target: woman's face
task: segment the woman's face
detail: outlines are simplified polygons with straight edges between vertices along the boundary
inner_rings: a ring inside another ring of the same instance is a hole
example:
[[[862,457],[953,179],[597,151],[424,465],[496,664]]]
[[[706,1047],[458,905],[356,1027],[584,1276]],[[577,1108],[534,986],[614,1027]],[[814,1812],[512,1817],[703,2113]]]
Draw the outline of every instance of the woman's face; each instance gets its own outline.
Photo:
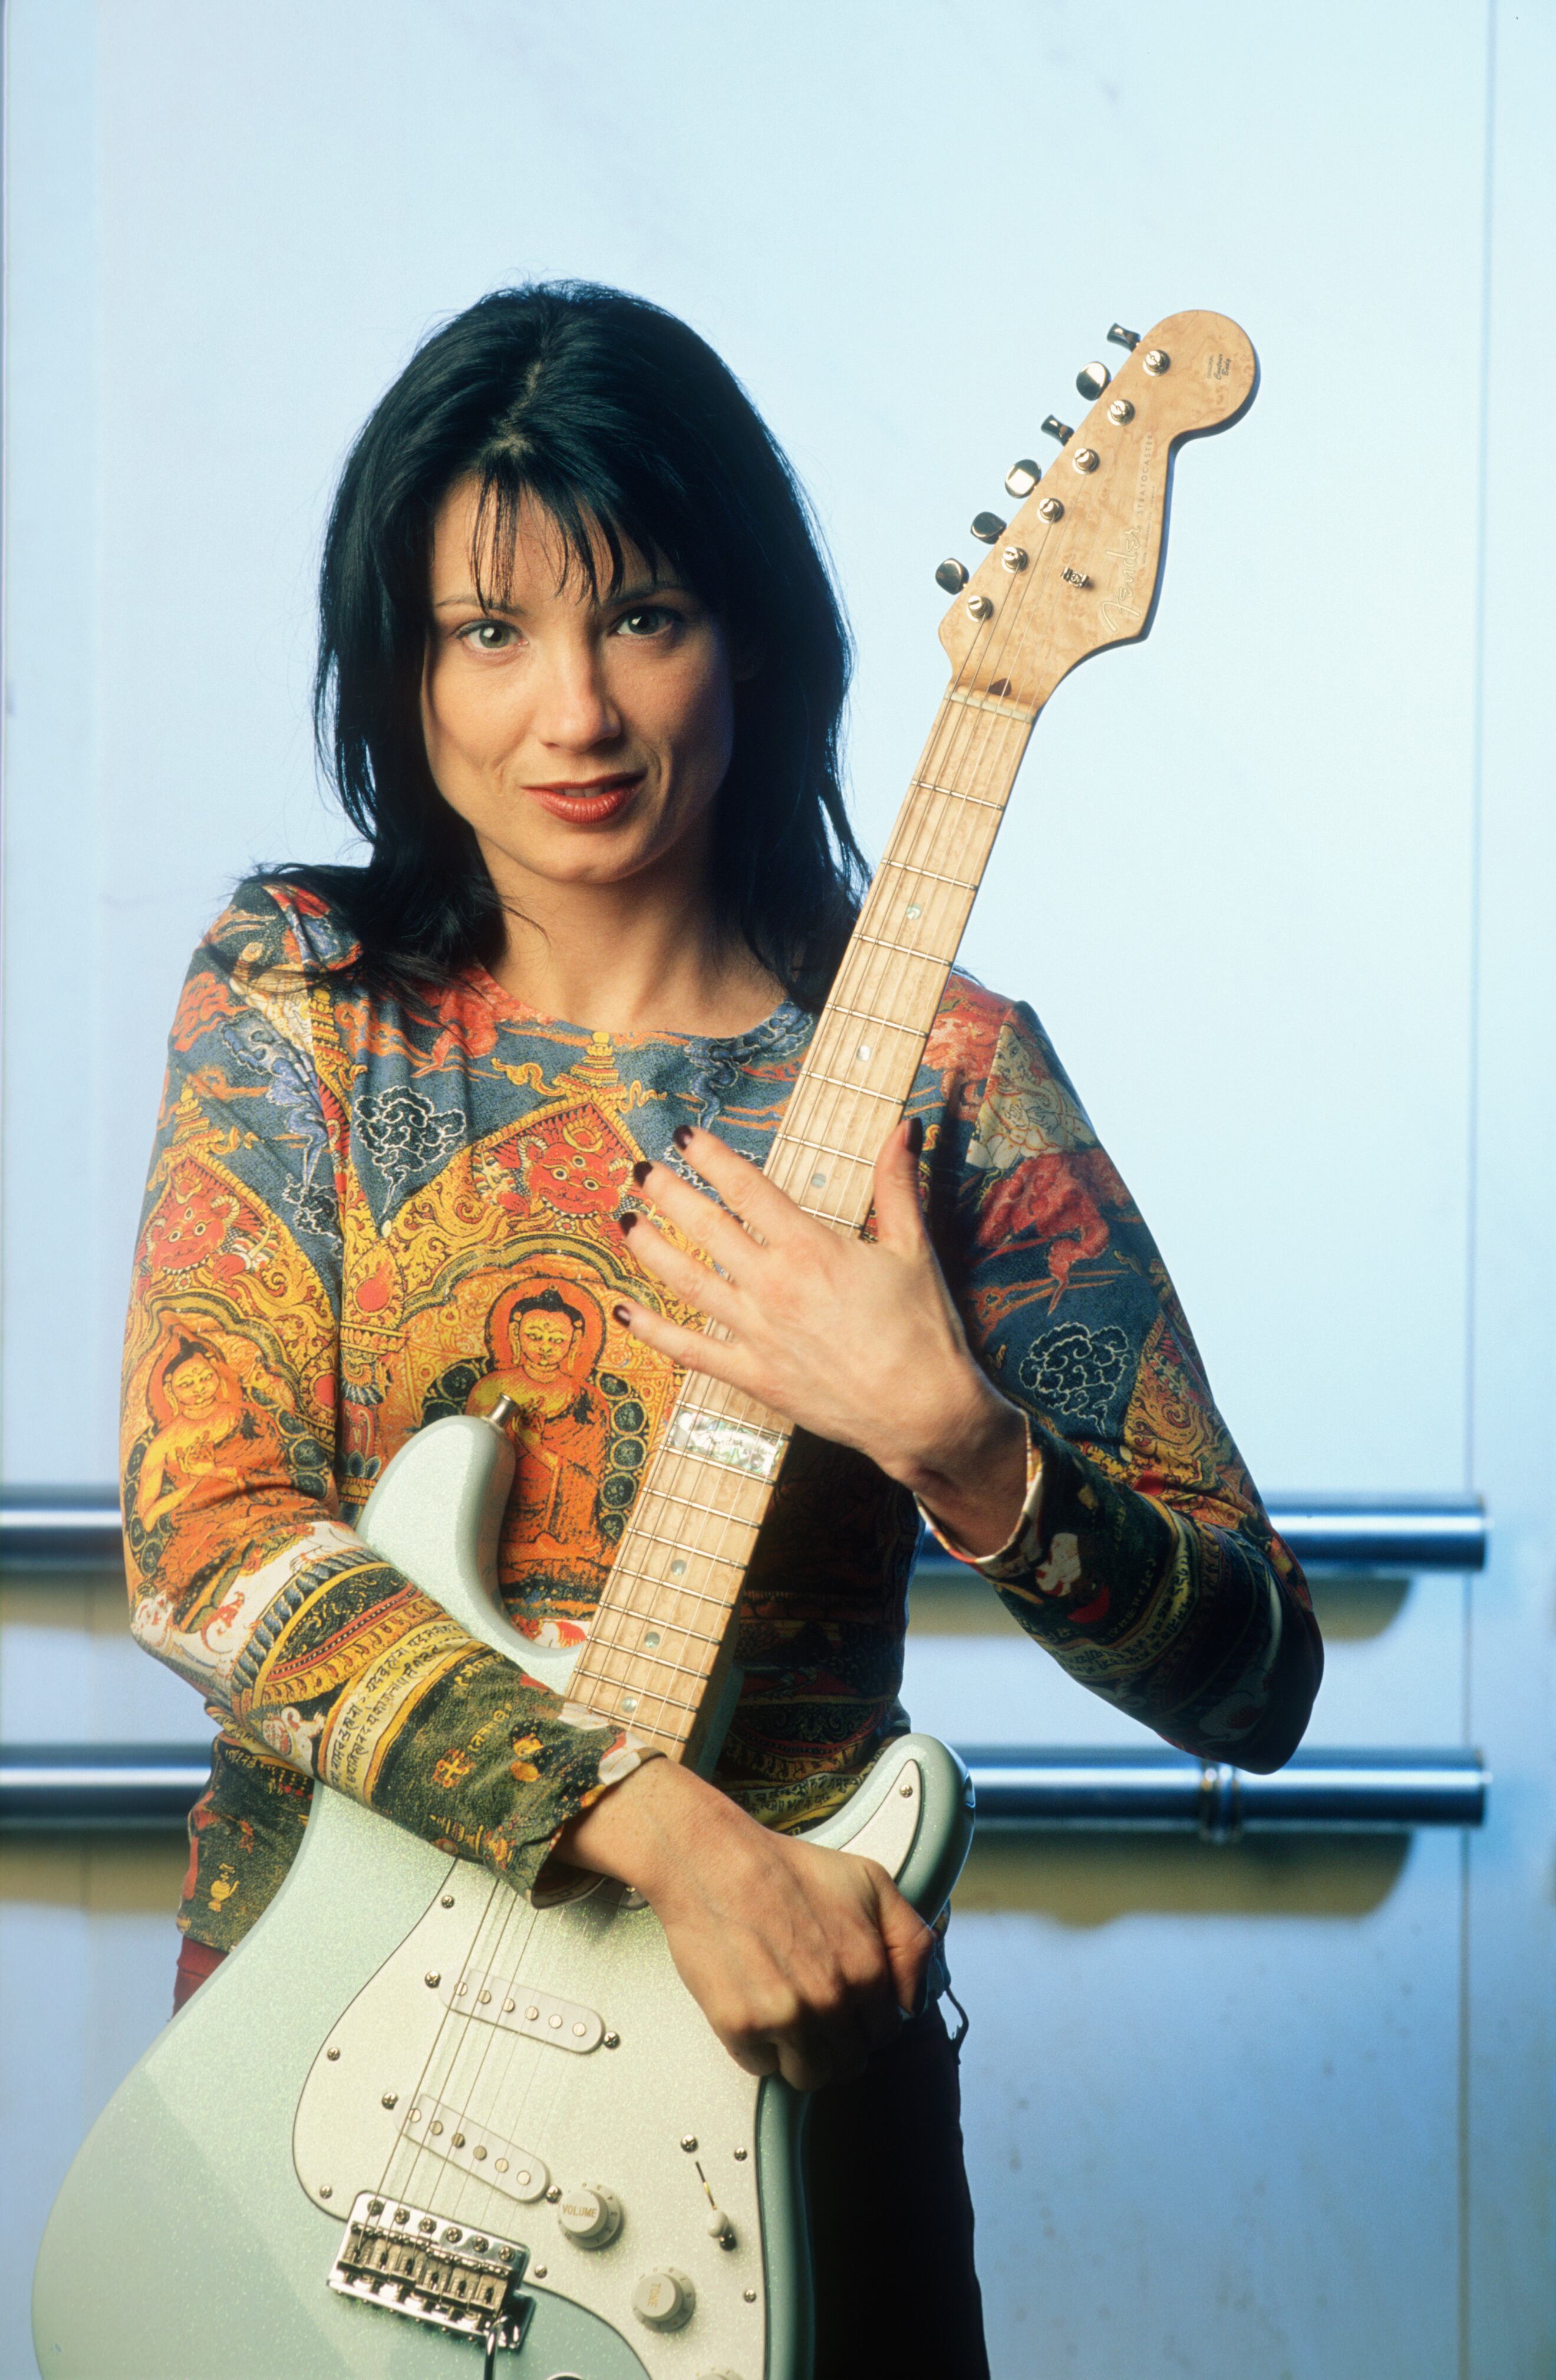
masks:
[[[540,879],[553,884],[611,884],[664,864],[701,875],[711,812],[732,756],[734,674],[723,626],[687,588],[662,578],[629,552],[623,592],[597,599],[563,563],[565,550],[549,515],[528,502],[521,514],[510,579],[480,600],[470,560],[479,494],[469,480],[452,490],[436,518],[432,554],[432,622],[422,690],[423,727],[432,775],[446,801],[472,826],[499,892],[519,898]]]

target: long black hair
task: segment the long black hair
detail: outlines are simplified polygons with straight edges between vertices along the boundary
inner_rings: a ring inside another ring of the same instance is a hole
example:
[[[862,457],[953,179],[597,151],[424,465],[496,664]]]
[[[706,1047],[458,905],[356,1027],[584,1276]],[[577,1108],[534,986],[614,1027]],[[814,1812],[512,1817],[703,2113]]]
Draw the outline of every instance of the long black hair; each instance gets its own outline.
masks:
[[[376,407],[346,460],[327,527],[321,577],[321,640],[314,697],[318,751],[348,820],[371,846],[365,866],[272,869],[328,897],[378,969],[437,978],[503,951],[504,915],[472,832],[438,794],[427,759],[419,705],[429,620],[431,540],[439,506],[456,483],[474,481],[501,566],[526,495],[554,518],[571,566],[597,590],[600,549],[610,561],[613,592],[624,583],[626,547],[682,577],[720,617],[735,649],[752,655],[756,673],[736,686],[733,759],[715,804],[711,855],[714,914],[804,1005],[820,1005],[854,918],[864,868],[840,791],[840,724],[851,665],[851,643],[806,500],[785,458],[735,376],[699,335],[662,308],[610,287],[560,281],[492,292],[429,337]]]

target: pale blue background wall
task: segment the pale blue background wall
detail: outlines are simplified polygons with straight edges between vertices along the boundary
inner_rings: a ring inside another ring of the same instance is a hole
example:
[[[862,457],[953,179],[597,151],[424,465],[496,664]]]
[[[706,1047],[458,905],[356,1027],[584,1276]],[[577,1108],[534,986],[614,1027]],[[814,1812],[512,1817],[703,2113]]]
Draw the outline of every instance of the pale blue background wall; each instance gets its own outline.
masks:
[[[249,861],[337,848],[313,784],[306,724],[310,577],[327,490],[356,423],[426,327],[489,285],[528,273],[580,273],[636,286],[689,317],[742,374],[816,494],[860,640],[853,747],[857,818],[879,847],[942,681],[933,567],[1057,408],[1108,326],[1205,303],[1246,322],[1265,370],[1248,421],[1182,466],[1165,600],[1150,644],[1082,671],[1042,723],[966,956],[988,979],[1037,1003],[1168,1255],[1234,1430],[1264,1483],[1338,1491],[1485,1488],[1499,1526],[1489,1574],[1329,1597],[1332,1656],[1314,1742],[1485,1744],[1498,1778],[1484,1839],[1424,1838],[1399,1853],[1029,1845],[981,1855],[962,1895],[956,1970],[971,2005],[969,2129],[999,2380],[1183,2372],[1198,2380],[1533,2380],[1551,2365],[1549,1727],[1551,1511],[1550,731],[1541,701],[1553,529],[1539,410],[1551,382],[1548,112],[1556,94],[1556,23],[1547,0],[1318,0],[1306,9],[1025,0],[541,6],[531,0],[279,0],[259,12],[164,0],[12,0],[8,11],[3,1468],[13,1480],[109,1475],[115,1340],[166,1021],[189,944]],[[13,1854],[4,1910],[16,2268],[81,2124],[156,2021],[176,1860]],[[127,1650],[109,1605],[22,1584],[8,1608],[0,1724],[14,1736],[196,1732],[194,1705]],[[915,1640],[916,1716],[953,1736],[1100,1742],[1128,1730],[985,1622],[929,1611]],[[13,2312],[0,2313],[0,2371],[26,2370]]]

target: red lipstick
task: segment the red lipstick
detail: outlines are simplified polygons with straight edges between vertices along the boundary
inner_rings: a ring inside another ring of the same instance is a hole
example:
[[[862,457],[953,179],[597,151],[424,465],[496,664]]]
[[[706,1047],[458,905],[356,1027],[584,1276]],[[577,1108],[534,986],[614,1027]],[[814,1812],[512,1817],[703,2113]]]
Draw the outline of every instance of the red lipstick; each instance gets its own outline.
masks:
[[[548,812],[578,825],[595,825],[612,820],[626,808],[643,783],[642,771],[599,778],[571,785],[567,783],[532,784],[526,788]]]

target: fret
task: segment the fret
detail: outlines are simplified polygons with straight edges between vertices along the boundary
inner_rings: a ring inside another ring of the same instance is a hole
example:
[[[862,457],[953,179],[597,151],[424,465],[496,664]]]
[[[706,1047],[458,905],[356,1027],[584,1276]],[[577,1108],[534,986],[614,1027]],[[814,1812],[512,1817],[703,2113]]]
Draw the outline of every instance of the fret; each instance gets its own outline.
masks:
[[[699,1668],[676,1662],[658,1653],[645,1651],[614,1643],[608,1643],[600,1647],[602,1658],[615,1658],[626,1662],[642,1662],[651,1667],[668,1669],[675,1674],[703,1681],[708,1673]],[[630,1683],[630,1680],[606,1680],[607,1682]],[[595,1643],[591,1636],[590,1646]],[[645,1689],[651,1693],[656,1690]]]
[[[857,927],[853,939],[855,942],[887,950],[901,959],[916,959],[948,970],[951,963],[942,953],[932,953],[906,947],[889,939],[869,934]]]
[[[948,689],[942,700],[990,712],[1002,718],[1008,723],[1028,727],[1035,722],[1035,712],[1006,698],[985,696],[953,687]]]
[[[716,1507],[658,1487],[651,1474],[645,1483],[644,1492],[716,1520],[725,1527],[733,1522],[753,1530],[760,1524],[736,1515],[722,1512]],[[729,1558],[691,1547],[682,1548],[677,1540],[676,1548],[710,1560],[726,1563]],[[749,1475],[735,1474],[736,1477],[747,1478]],[[669,1543],[673,1541],[659,1539],[655,1542]],[[730,1566],[745,1567],[743,1563]]]
[[[681,1710],[694,1716],[699,1707],[699,1702],[687,1703],[675,1696],[649,1687],[637,1694],[626,1682],[590,1677],[589,1683],[597,1688],[602,1687],[617,1695],[618,1707],[615,1712],[602,1715],[612,1717],[632,1717],[640,1700],[651,1701],[663,1708]],[[595,1710],[597,1706],[591,1700],[588,1706]]]
[[[805,1083],[821,1083],[851,1094],[892,1104],[899,1104],[897,1094],[875,1088],[864,1082],[850,1082],[808,1063],[805,1075]],[[799,1088],[796,1085],[796,1093],[791,1096],[791,1107]]]
[[[878,1030],[918,1036],[918,1028],[881,1015],[873,1011],[852,1007],[838,1000],[829,1000],[827,1007],[818,1024],[817,1039],[829,1018],[844,1015]]]
[[[910,780],[911,789],[925,791],[967,803],[976,808],[1003,810],[1006,805],[1003,798],[994,799],[974,795],[959,788],[943,784],[930,779],[917,777]],[[888,856],[883,865],[892,864]]]
[[[858,1165],[871,1166],[874,1159],[857,1153],[842,1150],[802,1133],[785,1138],[784,1148],[806,1152],[812,1156],[824,1157],[839,1161]],[[814,1183],[811,1186],[825,1186],[824,1183]]]
[[[976,892],[980,880],[950,876],[926,867],[916,861],[894,858],[889,854],[881,862],[881,874],[888,868],[921,879],[950,885],[966,892]]]
[[[657,1609],[641,1610],[629,1604],[614,1602],[599,1606],[587,1641],[614,1643],[620,1640],[600,1638],[600,1630],[607,1620],[618,1625],[630,1621],[646,1630],[663,1630],[697,1643],[715,1646],[723,1643],[723,1636],[698,1630],[682,1621],[670,1619]],[[699,1595],[695,1591],[670,1586],[670,1592],[693,1594],[695,1599],[712,1603],[726,1614],[729,1608],[725,1598]],[[638,1583],[665,1587],[668,1582],[644,1580]]]
[[[670,1555],[684,1552],[696,1561],[716,1561],[722,1571],[742,1571],[746,1565],[727,1554],[707,1554],[680,1542],[680,1537],[663,1537],[651,1528],[637,1528],[632,1534],[645,1541],[645,1545],[661,1545]],[[692,1595],[699,1604],[723,1604],[723,1597],[710,1594],[702,1587],[687,1587],[676,1578],[654,1578],[644,1571],[621,1571],[617,1566],[612,1572],[612,1584],[617,1575],[640,1580],[645,1587],[674,1587],[676,1595]],[[651,1488],[645,1488],[645,1495],[655,1495]]]

